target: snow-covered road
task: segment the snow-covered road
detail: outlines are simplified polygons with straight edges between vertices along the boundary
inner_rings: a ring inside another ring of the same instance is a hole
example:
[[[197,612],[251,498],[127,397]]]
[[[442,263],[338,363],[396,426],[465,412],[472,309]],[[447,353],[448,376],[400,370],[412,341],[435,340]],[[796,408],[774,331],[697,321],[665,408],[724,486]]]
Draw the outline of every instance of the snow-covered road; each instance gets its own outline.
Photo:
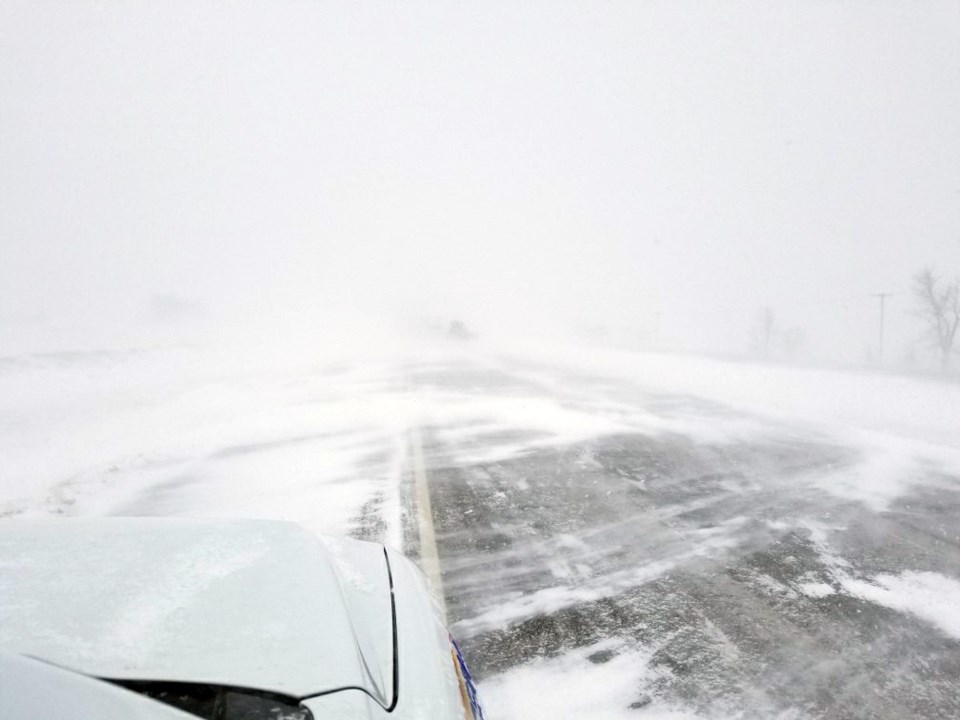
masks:
[[[425,395],[456,387],[466,396],[527,398],[598,419],[597,427],[533,428],[531,421],[427,427],[429,471],[449,616],[497,717],[519,718],[541,715],[561,717],[871,718],[948,717],[960,713],[960,636],[955,608],[960,607],[960,483],[948,449],[891,437],[887,453],[876,435],[748,414],[686,395],[672,395],[617,378],[544,367],[516,369],[507,364],[497,368],[462,366],[415,373]]]
[[[864,718],[960,716],[960,409],[960,388],[904,378],[751,366],[691,358],[585,353],[498,353],[448,348],[375,363],[186,349],[8,358],[0,362],[0,516],[105,514],[275,517],[299,521],[317,531],[382,540],[417,556],[416,499],[409,470],[409,429],[420,429],[450,622],[480,680],[491,720],[536,717],[603,718]]]

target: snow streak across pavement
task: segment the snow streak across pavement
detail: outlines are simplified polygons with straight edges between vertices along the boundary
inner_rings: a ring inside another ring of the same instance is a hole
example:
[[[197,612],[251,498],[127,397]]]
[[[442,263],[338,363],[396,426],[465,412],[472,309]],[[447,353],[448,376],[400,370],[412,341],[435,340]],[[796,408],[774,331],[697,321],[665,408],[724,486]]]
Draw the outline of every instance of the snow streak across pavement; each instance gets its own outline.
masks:
[[[762,418],[688,396],[663,394],[621,379],[512,361],[496,367],[472,363],[420,369],[412,374],[422,398],[459,395],[462,403],[489,402],[488,416],[429,423],[422,429],[449,618],[495,717],[641,718],[645,717],[856,718],[946,717],[960,715],[960,634],[955,615],[960,603],[960,481],[943,448],[915,457],[899,451],[896,464],[857,434],[842,438],[818,428]],[[851,485],[849,477],[872,473],[885,490],[881,507],[869,477]]]
[[[13,359],[0,364],[0,387],[8,401],[0,442],[0,516],[154,515],[285,518],[320,531],[386,542],[421,560],[443,594],[450,624],[478,680],[489,717],[504,720],[527,718],[940,718],[960,715],[960,448],[949,443],[959,389],[906,379],[773,368],[631,354],[573,365],[543,356],[494,356],[463,348],[403,362],[349,363],[225,361],[186,350]],[[870,389],[862,420],[850,400]]]

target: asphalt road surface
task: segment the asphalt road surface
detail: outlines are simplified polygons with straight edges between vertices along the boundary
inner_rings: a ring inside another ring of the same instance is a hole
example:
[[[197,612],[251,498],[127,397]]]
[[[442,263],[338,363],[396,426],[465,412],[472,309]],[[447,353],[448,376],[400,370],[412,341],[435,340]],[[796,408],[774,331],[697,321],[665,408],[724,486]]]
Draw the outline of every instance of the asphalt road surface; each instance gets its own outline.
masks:
[[[857,451],[807,429],[774,424],[689,397],[664,396],[618,381],[540,368],[491,369],[467,364],[410,368],[410,382],[417,391],[477,397],[548,398],[566,407],[641,411],[667,428],[666,432],[606,434],[568,443],[540,443],[536,430],[422,426],[423,447],[449,621],[480,681],[531,662],[588,649],[587,661],[596,665],[614,662],[619,655],[642,649],[648,655],[627,708],[680,707],[704,716],[922,719],[960,717],[960,643],[920,617],[870,600],[855,590],[874,577],[911,570],[960,576],[960,496],[954,478],[932,478],[881,510],[826,492],[810,479],[841,471],[860,461]],[[404,481],[405,550],[417,555],[416,500],[410,482]],[[719,430],[716,442],[683,432],[684,422]],[[724,436],[724,428],[761,427],[757,432]]]

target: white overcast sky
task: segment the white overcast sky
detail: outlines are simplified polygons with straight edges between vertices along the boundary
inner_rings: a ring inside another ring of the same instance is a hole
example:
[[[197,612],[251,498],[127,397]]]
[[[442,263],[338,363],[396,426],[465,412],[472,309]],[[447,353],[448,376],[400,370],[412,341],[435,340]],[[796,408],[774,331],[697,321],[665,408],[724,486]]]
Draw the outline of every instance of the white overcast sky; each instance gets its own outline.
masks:
[[[804,326],[811,345],[861,357],[873,339],[876,305],[868,293],[890,290],[893,340],[904,346],[915,334],[906,315],[911,274],[927,263],[960,274],[960,0],[867,1],[393,2],[60,2],[0,0],[0,325],[72,330],[74,339],[96,327],[146,323],[155,296],[176,296],[225,323],[255,317],[310,323],[335,313],[461,317],[482,330],[605,323],[648,331],[659,322],[660,339],[686,348],[743,350],[758,307],[770,304],[784,323]]]

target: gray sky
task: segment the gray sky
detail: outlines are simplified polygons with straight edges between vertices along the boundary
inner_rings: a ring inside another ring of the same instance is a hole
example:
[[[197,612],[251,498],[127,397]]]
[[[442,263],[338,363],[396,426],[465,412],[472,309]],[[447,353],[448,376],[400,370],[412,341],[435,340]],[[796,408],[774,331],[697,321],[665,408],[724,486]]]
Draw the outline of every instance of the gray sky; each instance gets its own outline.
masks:
[[[804,326],[812,352],[860,360],[874,337],[877,290],[900,292],[891,302],[892,340],[902,347],[916,335],[906,314],[911,273],[926,263],[960,274],[960,2],[879,1],[406,3],[308,2],[0,2],[0,324],[59,332],[66,344],[99,328],[126,328],[199,307],[224,324],[255,317],[297,325],[344,313],[460,316],[482,330],[606,324],[660,334],[661,343],[718,351],[744,350],[757,308],[769,303],[785,325]]]

